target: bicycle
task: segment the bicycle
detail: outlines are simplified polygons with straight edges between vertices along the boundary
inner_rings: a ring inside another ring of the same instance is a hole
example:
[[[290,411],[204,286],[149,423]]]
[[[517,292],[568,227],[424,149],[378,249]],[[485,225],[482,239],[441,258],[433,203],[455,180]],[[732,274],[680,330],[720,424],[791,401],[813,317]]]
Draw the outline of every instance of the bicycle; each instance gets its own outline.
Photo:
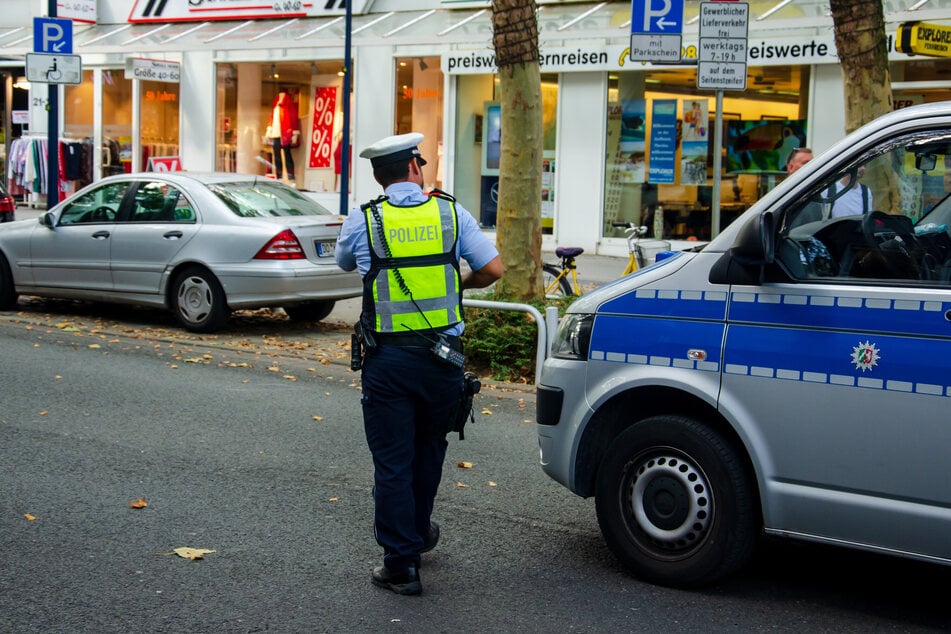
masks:
[[[543,277],[546,297],[569,296],[579,296],[583,293],[577,279],[577,266],[574,259],[585,251],[582,247],[557,247],[555,253],[561,260],[561,264],[543,263]],[[627,238],[629,255],[627,264],[621,276],[625,276],[647,266],[645,251],[640,244],[640,239],[647,234],[648,227],[636,225],[632,222],[614,222],[612,227],[624,229]]]

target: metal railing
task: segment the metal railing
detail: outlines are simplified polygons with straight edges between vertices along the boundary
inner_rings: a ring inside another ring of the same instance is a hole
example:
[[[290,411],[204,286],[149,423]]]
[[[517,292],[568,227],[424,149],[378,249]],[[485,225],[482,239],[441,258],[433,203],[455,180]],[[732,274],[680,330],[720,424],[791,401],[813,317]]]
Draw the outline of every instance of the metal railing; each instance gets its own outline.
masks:
[[[550,351],[552,342],[557,329],[558,321],[558,307],[550,306],[546,307],[544,318],[538,309],[528,304],[481,300],[464,298],[462,302],[464,306],[479,308],[499,310],[507,310],[528,313],[532,315],[537,326],[536,366],[535,373],[535,386],[539,384],[542,366]]]

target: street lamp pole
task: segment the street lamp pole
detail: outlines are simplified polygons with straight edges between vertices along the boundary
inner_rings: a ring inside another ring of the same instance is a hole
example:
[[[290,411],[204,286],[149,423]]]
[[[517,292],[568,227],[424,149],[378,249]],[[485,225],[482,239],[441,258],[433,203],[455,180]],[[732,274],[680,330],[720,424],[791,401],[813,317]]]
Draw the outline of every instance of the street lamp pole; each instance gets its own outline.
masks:
[[[345,30],[345,43],[343,89],[343,98],[342,102],[343,114],[343,121],[341,155],[341,170],[340,215],[348,215],[349,207],[350,146],[350,137],[351,85],[352,81],[351,62],[351,41],[352,11],[351,0],[347,0],[346,5]]]
[[[47,83],[48,100],[47,98],[48,121],[47,168],[47,209],[51,208],[59,202],[59,107],[58,102],[59,84],[53,83]],[[57,0],[48,0],[48,17],[53,18],[57,17]]]

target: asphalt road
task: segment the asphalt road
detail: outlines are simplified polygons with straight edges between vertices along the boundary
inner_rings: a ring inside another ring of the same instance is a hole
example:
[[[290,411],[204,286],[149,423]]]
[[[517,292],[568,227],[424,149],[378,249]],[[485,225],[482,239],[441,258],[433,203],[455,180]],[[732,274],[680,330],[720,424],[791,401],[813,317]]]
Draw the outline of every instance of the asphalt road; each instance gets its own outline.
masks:
[[[538,467],[532,391],[493,383],[477,399],[478,419],[463,441],[451,441],[436,513],[444,534],[436,550],[424,556],[422,597],[401,597],[370,585],[369,574],[381,555],[371,536],[371,465],[360,422],[359,384],[338,344],[346,331],[333,325],[307,328],[259,316],[241,317],[230,334],[201,338],[184,335],[163,313],[57,303],[25,306],[30,310],[0,314],[2,404],[0,419],[0,632],[530,632],[939,631],[951,628],[946,595],[951,569],[797,543],[767,542],[752,565],[737,576],[700,592],[685,592],[643,584],[620,568],[600,538],[592,501],[579,499],[548,479]],[[215,550],[196,562],[170,553],[179,546]],[[129,508],[141,497],[148,507]]]

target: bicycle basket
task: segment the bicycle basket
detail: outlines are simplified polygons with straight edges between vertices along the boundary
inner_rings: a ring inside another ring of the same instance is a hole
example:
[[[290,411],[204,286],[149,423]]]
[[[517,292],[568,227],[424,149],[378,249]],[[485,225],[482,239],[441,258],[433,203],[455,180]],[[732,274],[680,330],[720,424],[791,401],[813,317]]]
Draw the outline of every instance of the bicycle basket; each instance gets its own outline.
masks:
[[[651,239],[642,239],[637,243],[638,255],[638,267],[640,268],[648,266],[655,263],[657,254],[661,252],[670,250],[670,242],[665,240]]]

